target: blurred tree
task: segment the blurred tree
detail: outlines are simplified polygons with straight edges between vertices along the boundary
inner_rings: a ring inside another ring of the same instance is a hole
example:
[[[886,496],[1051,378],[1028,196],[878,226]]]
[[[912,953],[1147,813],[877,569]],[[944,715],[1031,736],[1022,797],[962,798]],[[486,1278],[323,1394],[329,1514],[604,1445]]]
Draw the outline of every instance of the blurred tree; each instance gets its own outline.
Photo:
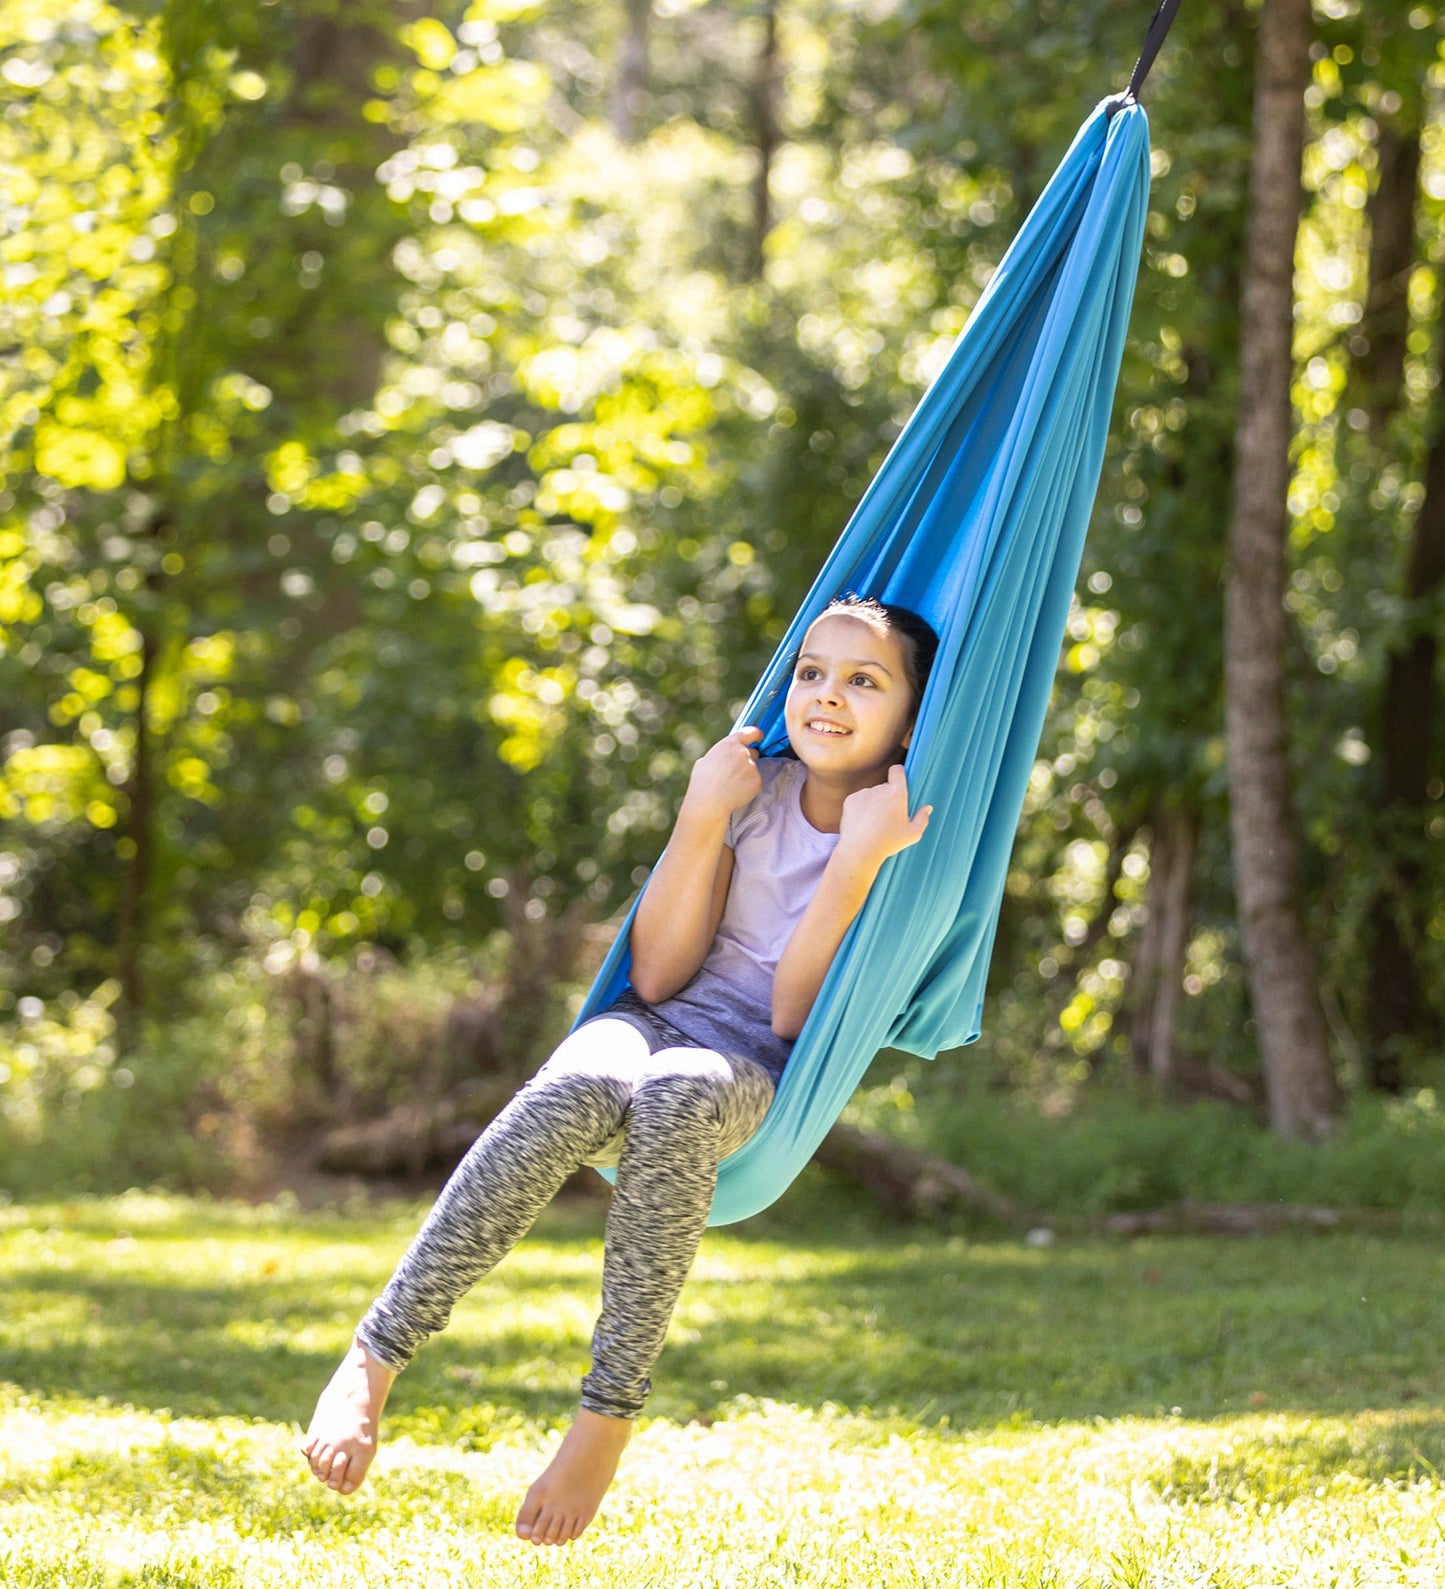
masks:
[[[1438,7],[1414,6],[1406,14],[1334,7],[1318,46],[1311,108],[1319,133],[1306,165],[1312,196],[1297,279],[1299,463],[1291,495],[1299,557],[1287,599],[1301,623],[1316,682],[1298,719],[1303,733],[1314,726],[1324,755],[1296,761],[1321,860],[1307,875],[1317,934],[1328,950],[1327,1004],[1338,1043],[1361,1082],[1389,1092],[1433,1080],[1445,1021],[1441,951],[1445,922],[1436,904],[1445,886],[1432,838],[1445,831],[1438,805],[1442,771],[1436,662],[1440,631],[1429,571],[1433,516],[1428,497],[1438,355],[1438,297],[1428,289],[1439,248],[1437,185],[1425,96],[1440,79]]]
[[[670,817],[664,790],[706,742],[690,715],[726,700],[715,600],[759,582],[750,546],[710,528],[668,553],[635,515],[642,502],[665,514],[708,486],[700,437],[717,413],[766,390],[694,343],[687,309],[652,332],[637,313],[674,261],[648,262],[635,276],[590,185],[567,177],[612,159],[602,145],[559,159],[544,73],[504,51],[484,5],[452,32],[436,19],[353,12],[342,31],[329,10],[219,17],[179,4],[117,45],[115,82],[139,71],[166,139],[144,211],[126,218],[121,245],[157,264],[137,287],[148,409],[127,454],[114,446],[119,429],[79,432],[72,388],[54,380],[35,398],[42,447],[11,431],[15,521],[25,583],[10,605],[17,640],[39,632],[52,667],[65,655],[43,618],[44,558],[79,569],[86,592],[117,587],[99,605],[124,688],[105,687],[90,645],[86,689],[54,706],[42,679],[35,707],[111,754],[109,802],[90,801],[97,876],[112,855],[130,864],[124,899],[86,896],[68,872],[98,970],[119,970],[133,1009],[141,1001],[141,942],[152,939],[157,970],[180,979],[198,942],[246,936],[304,949],[511,928],[517,975],[554,979],[568,970],[580,914],[628,888]],[[80,808],[45,793],[62,773],[83,789],[92,765],[22,728],[5,766],[14,813],[72,829]],[[66,36],[46,33],[65,85],[63,120],[83,124],[88,82]],[[102,97],[96,118],[122,171],[131,136]],[[58,920],[31,883],[24,931],[44,937]],[[53,230],[30,243],[60,275],[69,238]],[[617,191],[623,226],[645,226],[647,206]],[[538,954],[536,933],[557,912],[560,952]],[[98,375],[80,356],[67,377],[82,389]],[[37,303],[55,294],[37,272]],[[686,673],[664,681],[665,657]]]
[[[762,40],[758,55],[753,88],[756,167],[753,182],[753,221],[751,230],[749,276],[761,279],[765,269],[765,251],[773,220],[771,182],[779,135],[777,105],[780,81],[784,70],[779,47],[778,0],[762,0]]]
[[[178,0],[139,24],[102,13],[110,70],[89,99],[88,28],[51,28],[42,39],[54,116],[112,152],[108,177],[91,186],[140,190],[129,211],[104,213],[122,253],[148,266],[132,292],[112,253],[82,250],[79,271],[64,228],[40,229],[53,190],[45,186],[28,235],[33,257],[69,284],[59,332],[69,355],[31,395],[33,422],[11,432],[11,473],[27,538],[51,515],[51,541],[29,539],[37,586],[47,566],[72,571],[64,609],[77,608],[84,626],[48,648],[53,664],[95,679],[89,699],[71,694],[37,701],[54,725],[77,725],[76,776],[98,760],[116,793],[92,811],[94,859],[125,865],[115,964],[132,1020],[142,1008],[145,953],[159,934],[172,951],[199,876],[254,862],[272,809],[225,803],[215,780],[260,718],[285,723],[285,696],[246,700],[246,685],[296,667],[309,633],[292,609],[314,590],[315,543],[295,546],[278,525],[277,461],[306,453],[340,410],[374,385],[398,216],[368,177],[396,136],[364,108],[376,74],[396,71],[395,22],[384,9],[356,10],[342,28],[325,8],[228,12]],[[133,92],[149,89],[145,121],[126,120]],[[25,152],[32,167],[51,153],[36,139]],[[314,292],[329,266],[335,290]],[[264,132],[272,165],[257,156]],[[117,327],[115,345],[95,332]]]
[[[619,142],[630,143],[635,140],[637,122],[645,107],[649,78],[648,41],[654,0],[625,0],[625,24],[619,46],[616,79],[612,93],[612,129]]]
[[[1370,974],[1365,979],[1364,1036],[1368,1080],[1378,1089],[1399,1093],[1422,1056],[1436,1052],[1445,1034],[1445,1008],[1427,992],[1432,883],[1428,864],[1430,791],[1441,765],[1440,692],[1435,683],[1440,643],[1432,612],[1445,579],[1445,404],[1434,396],[1424,422],[1423,492],[1396,576],[1402,604],[1399,629],[1387,645],[1378,721],[1380,756],[1377,816],[1370,824],[1380,863],[1369,916]],[[1367,209],[1369,244],[1363,314],[1350,344],[1350,382],[1374,432],[1365,446],[1377,442],[1408,405],[1405,375],[1411,326],[1409,287],[1427,231],[1416,226],[1429,74],[1436,63],[1430,8],[1416,7],[1408,16],[1362,18],[1364,38],[1356,41],[1357,54],[1374,58],[1363,83],[1347,84],[1374,114],[1376,179]]]
[[[1145,18],[1124,0],[869,7],[495,0],[435,12],[404,5],[59,10],[40,0],[0,0],[3,156],[16,175],[6,234],[0,513],[0,925],[11,948],[0,999],[149,976],[155,1007],[173,1010],[212,962],[248,949],[303,982],[324,958],[375,945],[404,959],[486,950],[518,1064],[550,1014],[551,993],[656,856],[692,758],[721,731],[1089,105],[1124,82]],[[1156,178],[1117,424],[997,938],[986,1050],[1008,1084],[1069,1088],[1124,1064],[1246,1098],[1257,1081],[1228,843],[1223,717],[1223,521],[1240,393],[1239,319],[1256,9],[1185,8],[1148,86]],[[1368,765],[1374,723],[1430,720],[1387,683],[1392,657],[1438,642],[1430,560],[1404,602],[1412,546],[1427,544],[1440,230],[1439,126],[1426,108],[1438,34],[1433,7],[1376,17],[1330,0],[1314,62],[1296,303],[1296,424],[1283,653],[1304,909],[1326,956],[1325,998],[1340,1053],[1373,1030],[1362,1064],[1383,1085],[1390,1032],[1412,1032],[1400,1085],[1424,1078],[1444,930],[1430,846],[1440,750],[1404,740],[1399,775]],[[1400,195],[1380,164],[1414,124],[1422,157],[1400,351]],[[1390,910],[1422,1003],[1412,1008],[1358,966],[1391,958]],[[1386,776],[1415,801],[1387,820]]]
[[[1291,432],[1293,266],[1301,196],[1305,90],[1310,81],[1310,0],[1267,0],[1261,15],[1256,72],[1254,139],[1241,311],[1241,399],[1237,426],[1225,615],[1226,714],[1230,764],[1230,805],[1241,934],[1252,1005],[1257,1019],[1272,1126],[1284,1137],[1314,1139],[1327,1133],[1338,1102],[1314,969],[1298,896],[1298,844],[1288,768],[1284,678],[1284,560]]]

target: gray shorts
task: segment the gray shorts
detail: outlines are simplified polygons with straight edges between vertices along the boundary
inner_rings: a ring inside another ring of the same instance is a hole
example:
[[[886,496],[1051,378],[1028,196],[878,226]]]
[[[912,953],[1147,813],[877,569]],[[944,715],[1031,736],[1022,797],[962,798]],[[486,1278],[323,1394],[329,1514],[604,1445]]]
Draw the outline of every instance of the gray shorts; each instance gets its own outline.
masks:
[[[629,1023],[648,1040],[650,1053],[658,1052],[658,1045],[702,1048],[760,1065],[778,1085],[794,1045],[793,1040],[780,1038],[772,1032],[769,1014],[740,996],[729,995],[720,978],[699,976],[684,991],[701,989],[701,995],[685,999],[681,994],[653,1006],[642,1000],[630,986],[625,988],[609,1009],[599,1012]],[[687,1031],[669,1017],[676,1012],[689,1022]]]
[[[628,986],[617,998],[612,1005],[598,1012],[592,1019],[607,1017],[623,1020],[641,1033],[648,1042],[649,1052],[654,1054],[668,1047],[712,1047],[682,1032]],[[732,1051],[728,1057],[751,1057]]]

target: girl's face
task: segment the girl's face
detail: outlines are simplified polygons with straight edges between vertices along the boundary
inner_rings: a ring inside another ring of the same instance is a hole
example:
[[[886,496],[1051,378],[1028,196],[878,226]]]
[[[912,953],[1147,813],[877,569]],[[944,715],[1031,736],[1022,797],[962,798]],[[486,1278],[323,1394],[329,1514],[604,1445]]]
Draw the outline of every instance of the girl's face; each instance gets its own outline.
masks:
[[[879,634],[870,624],[845,614],[834,614],[813,623],[804,640],[785,703],[785,721],[792,749],[810,770],[854,776],[876,774],[879,782],[910,742],[914,712],[912,690],[904,667],[904,641],[892,633]]]

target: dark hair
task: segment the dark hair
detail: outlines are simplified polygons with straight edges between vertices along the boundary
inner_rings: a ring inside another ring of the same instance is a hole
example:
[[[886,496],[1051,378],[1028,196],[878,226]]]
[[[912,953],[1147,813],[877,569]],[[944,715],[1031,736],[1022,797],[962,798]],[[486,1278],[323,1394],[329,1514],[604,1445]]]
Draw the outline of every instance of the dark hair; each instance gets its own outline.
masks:
[[[926,619],[910,609],[851,592],[845,592],[827,605],[814,621],[837,615],[853,617],[884,633],[896,633],[904,642],[902,649],[907,679],[913,693],[913,705],[916,713],[932,668],[939,644],[939,636]]]

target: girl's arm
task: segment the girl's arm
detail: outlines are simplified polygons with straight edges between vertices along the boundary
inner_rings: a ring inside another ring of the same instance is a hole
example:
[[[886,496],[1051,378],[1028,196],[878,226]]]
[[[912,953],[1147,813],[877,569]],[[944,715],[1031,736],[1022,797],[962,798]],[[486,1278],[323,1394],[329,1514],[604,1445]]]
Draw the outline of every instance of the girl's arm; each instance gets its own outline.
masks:
[[[890,768],[888,782],[852,793],[844,803],[838,843],[825,868],[818,887],[777,963],[772,990],[772,1029],[779,1037],[795,1038],[801,1030],[844,935],[862,907],[884,861],[922,838],[933,807],[922,807],[911,820],[908,816],[906,778],[901,764]]]
[[[762,782],[751,740],[762,735],[757,728],[744,728],[714,745],[694,766],[685,797],[668,844],[647,885],[631,928],[631,981],[635,992],[648,1003],[659,1003],[684,987],[699,970],[717,933],[731,881],[734,855],[725,842],[730,815],[761,792]]]

